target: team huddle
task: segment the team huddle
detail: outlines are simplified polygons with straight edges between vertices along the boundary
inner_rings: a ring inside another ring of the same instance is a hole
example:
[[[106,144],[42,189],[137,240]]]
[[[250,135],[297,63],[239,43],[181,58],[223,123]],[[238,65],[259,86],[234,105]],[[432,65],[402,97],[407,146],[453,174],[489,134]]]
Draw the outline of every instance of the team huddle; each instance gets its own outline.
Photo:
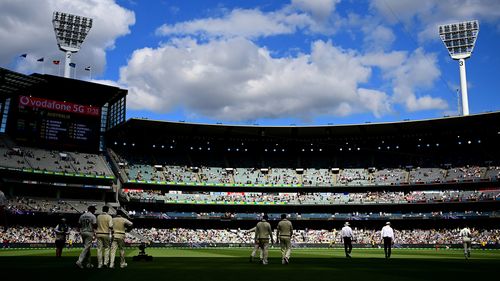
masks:
[[[120,267],[123,268],[127,266],[125,259],[125,242],[124,242],[126,230],[134,225],[130,221],[123,217],[119,213],[113,218],[108,214],[109,206],[103,206],[102,213],[96,217],[95,214],[96,209],[95,206],[89,206],[87,212],[81,215],[79,219],[80,233],[83,244],[83,249],[76,263],[79,268],[93,268],[91,261],[91,247],[95,236],[97,240],[97,252],[98,268],[108,267],[114,269],[116,251],[119,250],[120,254]],[[60,257],[64,246],[66,237],[69,229],[63,218],[61,222],[55,229],[56,235],[56,256]]]

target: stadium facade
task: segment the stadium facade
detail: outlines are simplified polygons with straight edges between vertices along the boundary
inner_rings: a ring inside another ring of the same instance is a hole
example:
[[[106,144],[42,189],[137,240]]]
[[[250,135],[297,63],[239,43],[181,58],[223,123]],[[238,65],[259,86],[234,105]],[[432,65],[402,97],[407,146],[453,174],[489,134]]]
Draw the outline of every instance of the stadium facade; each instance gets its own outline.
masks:
[[[251,228],[263,213],[269,213],[274,224],[281,213],[288,213],[296,229],[338,229],[347,219],[360,228],[378,228],[389,219],[397,229],[457,228],[465,223],[478,228],[496,228],[500,219],[500,149],[500,112],[414,121],[366,124],[310,126],[245,126],[156,121],[144,119],[125,119],[127,90],[83,81],[41,74],[25,75],[0,68],[0,153],[0,189],[9,197],[8,220],[11,224],[53,225],[63,215],[74,221],[87,204],[108,205],[126,211],[138,227],[228,229]]]

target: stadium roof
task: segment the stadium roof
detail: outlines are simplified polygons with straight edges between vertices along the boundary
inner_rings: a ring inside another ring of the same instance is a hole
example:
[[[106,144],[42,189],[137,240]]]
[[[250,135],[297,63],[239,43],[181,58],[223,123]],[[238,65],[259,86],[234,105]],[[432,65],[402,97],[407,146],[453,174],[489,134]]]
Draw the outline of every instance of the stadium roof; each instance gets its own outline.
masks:
[[[112,102],[127,95],[127,90],[116,87],[79,80],[44,74],[40,74],[36,73],[31,75],[27,75],[2,68],[0,68],[0,97],[4,98],[20,95],[34,95],[49,99],[68,101],[81,104],[88,104],[102,106],[107,102]]]
[[[56,76],[44,74],[33,74],[30,76],[42,79],[47,82],[40,87],[35,89],[42,91],[44,97],[49,99],[70,101],[75,103],[96,105],[101,106],[108,102],[112,102],[127,95],[127,90],[116,87],[80,80]]]
[[[5,69],[0,67],[0,97],[2,98],[11,97],[17,94],[20,90],[26,89],[35,85],[40,84],[45,82],[44,80],[36,77],[29,76],[19,73]]]
[[[195,137],[222,137],[263,138],[267,137],[290,138],[320,138],[329,137],[333,138],[352,137],[408,135],[429,134],[433,132],[470,131],[476,131],[484,129],[500,131],[500,111],[496,112],[486,113],[465,116],[450,117],[413,121],[406,121],[382,123],[376,123],[345,125],[301,126],[256,126],[248,125],[200,124],[179,122],[156,121],[145,119],[130,119],[126,122],[112,129],[109,133],[120,135],[126,138],[137,136],[144,139],[146,135],[151,139],[165,135]]]

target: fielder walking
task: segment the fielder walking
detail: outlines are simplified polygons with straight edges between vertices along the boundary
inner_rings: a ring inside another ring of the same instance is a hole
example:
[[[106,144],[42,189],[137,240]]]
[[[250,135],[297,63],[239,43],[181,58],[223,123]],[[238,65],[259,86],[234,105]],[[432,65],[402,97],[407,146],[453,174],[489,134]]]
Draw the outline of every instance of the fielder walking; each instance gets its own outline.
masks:
[[[472,233],[470,229],[466,226],[460,231],[459,236],[462,238],[464,250],[464,255],[466,259],[470,258],[471,247]]]
[[[286,214],[282,214],[281,216],[281,220],[278,224],[277,229],[276,241],[280,244],[282,256],[282,264],[288,264],[289,262],[290,257],[291,253],[291,238],[293,235],[293,230],[292,223],[288,220],[286,218]]]
[[[252,262],[254,261],[257,251],[260,249],[259,245],[258,236],[257,238],[255,234],[256,230],[256,227],[253,227],[246,232],[250,233],[254,232],[254,246],[252,251],[250,257],[249,261]],[[262,263],[263,256],[262,251],[258,251],[260,252],[259,257],[260,255],[260,260]]]
[[[263,266],[268,264],[268,256],[269,242],[274,243],[273,239],[272,230],[270,224],[266,221],[268,220],[268,216],[269,215],[265,214],[260,222],[257,223],[256,228],[255,235],[255,239],[258,240],[260,249],[261,249],[263,258],[262,262]]]
[[[91,205],[85,213],[80,216],[79,220],[80,230],[80,234],[82,238],[83,245],[83,249],[76,263],[78,267],[83,269],[84,267],[91,268],[93,267],[91,260],[91,254],[90,250],[94,236],[94,232],[97,225],[96,217],[94,214],[96,210],[96,207]]]
[[[120,213],[117,213],[116,217],[112,219],[113,227],[113,241],[111,247],[110,268],[114,268],[115,258],[117,248],[120,252],[120,267],[124,269],[127,265],[125,258],[125,242],[124,242],[126,230],[132,227],[133,224],[127,219],[121,216]]]
[[[108,214],[109,208],[108,206],[102,206],[102,213],[97,216],[97,227],[96,231],[97,245],[97,252],[98,268],[102,268],[104,266],[108,267],[109,263],[109,258],[111,243],[111,237],[110,239],[111,231],[113,226],[112,217]]]

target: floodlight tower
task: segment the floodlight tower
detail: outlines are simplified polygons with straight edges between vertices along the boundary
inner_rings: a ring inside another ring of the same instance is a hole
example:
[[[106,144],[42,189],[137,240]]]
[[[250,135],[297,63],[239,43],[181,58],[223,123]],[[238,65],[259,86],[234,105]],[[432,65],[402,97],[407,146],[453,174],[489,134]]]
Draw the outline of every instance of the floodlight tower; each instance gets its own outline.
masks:
[[[65,58],[64,77],[69,78],[70,76],[70,66],[72,54],[78,52],[81,46],[92,26],[92,19],[90,18],[74,15],[61,12],[54,12],[52,21],[59,49],[65,52]]]
[[[470,57],[476,42],[479,30],[479,24],[477,20],[469,21],[439,26],[439,34],[452,59],[459,61],[460,76],[462,101],[463,116],[469,115],[468,97],[467,90],[465,59]]]

